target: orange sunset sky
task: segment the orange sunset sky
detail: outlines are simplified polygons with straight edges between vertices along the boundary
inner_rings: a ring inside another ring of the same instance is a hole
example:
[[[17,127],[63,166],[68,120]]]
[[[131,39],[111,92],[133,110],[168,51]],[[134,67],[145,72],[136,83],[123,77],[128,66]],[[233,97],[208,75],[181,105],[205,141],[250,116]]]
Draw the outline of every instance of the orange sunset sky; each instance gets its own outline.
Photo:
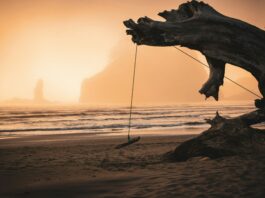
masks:
[[[122,103],[129,100],[134,47],[130,37],[125,34],[125,28],[122,23],[123,20],[130,18],[136,19],[146,15],[155,19],[160,19],[156,14],[163,10],[176,8],[186,1],[178,0],[103,0],[0,0],[0,102],[14,98],[32,99],[36,82],[41,78],[44,83],[44,94],[46,99],[51,101],[72,102],[89,102],[94,103],[98,101],[104,103]],[[136,100],[140,103],[157,102],[168,102],[203,101],[204,97],[199,94],[198,90],[207,79],[207,71],[199,65],[171,48],[156,48],[141,46],[139,50],[136,90]],[[265,7],[265,0],[204,0],[223,14],[246,21],[264,29]],[[245,72],[229,67],[225,74],[257,92],[255,81]],[[226,81],[221,96],[230,99],[255,99]],[[184,49],[203,61],[204,59],[199,53]]]

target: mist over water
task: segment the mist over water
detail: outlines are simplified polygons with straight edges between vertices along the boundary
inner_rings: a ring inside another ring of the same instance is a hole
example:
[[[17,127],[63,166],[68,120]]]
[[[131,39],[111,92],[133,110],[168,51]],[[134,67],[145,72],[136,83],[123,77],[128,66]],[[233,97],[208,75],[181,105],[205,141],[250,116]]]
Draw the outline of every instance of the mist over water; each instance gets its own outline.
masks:
[[[0,135],[24,135],[57,134],[78,133],[101,134],[125,134],[128,129],[128,125],[129,111],[128,107],[98,107],[72,106],[60,106],[40,107],[37,106],[33,107],[0,107]],[[215,105],[185,105],[172,105],[156,106],[134,107],[132,118],[132,131],[144,131],[152,133],[154,131],[162,131],[171,130],[173,134],[177,135],[179,131],[185,131],[197,129],[200,132],[210,126],[205,123],[204,119],[214,117],[217,109],[223,117],[233,117],[254,110],[253,104],[237,104]]]

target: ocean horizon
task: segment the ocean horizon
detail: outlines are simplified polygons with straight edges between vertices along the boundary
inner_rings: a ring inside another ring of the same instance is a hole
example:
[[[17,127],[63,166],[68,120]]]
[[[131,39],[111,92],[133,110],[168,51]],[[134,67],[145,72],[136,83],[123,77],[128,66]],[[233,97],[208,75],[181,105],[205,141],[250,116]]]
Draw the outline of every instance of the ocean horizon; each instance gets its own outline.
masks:
[[[120,106],[108,107],[95,107],[80,105],[74,105],[58,106],[48,106],[44,107],[40,106],[4,106],[0,107],[0,135],[35,135],[80,133],[113,135],[126,134],[128,130],[129,114],[129,108]],[[228,103],[226,104],[186,104],[164,105],[140,106],[133,107],[131,127],[132,131],[136,132],[143,131],[148,134],[157,133],[160,131],[172,131],[169,133],[176,135],[180,133],[185,134],[195,133],[199,133],[210,127],[205,121],[205,119],[210,119],[214,117],[217,111],[223,116],[227,118],[234,117],[255,110],[254,105],[250,103]],[[258,127],[263,128],[265,124],[259,124]]]

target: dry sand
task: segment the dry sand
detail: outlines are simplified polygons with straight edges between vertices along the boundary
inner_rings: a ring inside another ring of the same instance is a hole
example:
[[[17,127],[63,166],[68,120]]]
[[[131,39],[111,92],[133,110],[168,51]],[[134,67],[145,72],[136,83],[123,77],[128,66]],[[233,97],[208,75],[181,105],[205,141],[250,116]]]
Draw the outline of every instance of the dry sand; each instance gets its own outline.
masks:
[[[0,139],[0,197],[89,197],[93,198],[100,197],[162,197],[186,197],[190,198],[197,197],[234,197],[245,198],[265,197],[265,156],[231,157],[213,160],[205,158],[195,158],[185,162],[177,163],[167,162],[163,157],[165,153],[172,150],[180,143],[192,136],[143,136],[140,142],[121,150],[115,150],[114,147],[118,144],[125,141],[126,137],[100,137],[77,134],[69,135],[29,136],[5,139]]]

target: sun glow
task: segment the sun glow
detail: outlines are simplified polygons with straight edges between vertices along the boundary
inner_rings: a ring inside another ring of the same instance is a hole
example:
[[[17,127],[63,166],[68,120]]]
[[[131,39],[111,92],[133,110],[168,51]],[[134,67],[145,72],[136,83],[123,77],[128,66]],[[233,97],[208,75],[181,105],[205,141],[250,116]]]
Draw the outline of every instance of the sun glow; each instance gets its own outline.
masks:
[[[114,36],[109,28],[103,25],[97,26],[90,22],[83,22],[79,19],[73,20],[64,24],[60,21],[55,21],[41,22],[33,21],[23,28],[17,30],[8,36],[8,44],[3,51],[4,55],[2,61],[2,67],[8,68],[7,72],[3,75],[1,88],[5,90],[13,90],[1,95],[2,99],[8,98],[16,96],[27,98],[32,94],[33,87],[38,79],[43,79],[46,91],[45,95],[51,100],[70,102],[78,101],[81,83],[85,78],[89,78],[102,70],[108,61],[109,52],[116,41]],[[104,35],[107,30],[109,35]]]
[[[177,0],[155,1],[151,0],[119,1],[106,0],[102,1],[90,0],[85,1],[67,0],[13,0],[11,1],[0,1],[0,102],[14,98],[25,99],[32,99],[34,89],[38,80],[42,78],[44,86],[44,94],[47,100],[51,101],[72,102],[77,102],[83,93],[95,95],[95,92],[109,93],[110,95],[119,99],[119,95],[126,94],[129,90],[119,91],[120,88],[129,83],[129,74],[119,74],[123,71],[129,73],[128,69],[124,69],[126,65],[131,66],[133,57],[131,53],[134,46],[130,39],[125,33],[125,28],[122,23],[123,20],[130,18],[136,19],[145,15],[155,19],[162,20],[156,14],[166,9],[176,8],[177,4],[182,4],[184,0]],[[264,27],[264,4],[261,0],[254,3],[247,0],[224,1],[231,6],[227,6],[223,1],[211,0],[204,0],[226,15],[244,20],[260,27]],[[239,80],[243,77],[251,76],[244,71],[235,67],[227,66],[225,74],[235,80]],[[155,73],[153,67],[147,68],[151,61],[156,60],[152,58],[148,62],[140,60],[148,50],[144,49],[139,56],[139,61],[145,62],[142,67],[150,69],[147,76],[142,78],[141,85],[147,86],[148,82]],[[180,62],[176,63],[176,56],[166,58],[156,67],[163,67],[162,63],[168,62],[168,66],[174,64],[178,65],[188,57],[184,56],[179,57]],[[173,71],[180,72],[180,68],[175,71],[175,67],[165,75],[165,83],[177,77]],[[168,90],[169,94],[157,95],[158,99],[176,92],[169,89],[175,84],[172,82],[157,92]],[[97,81],[101,88],[93,91],[90,83],[83,83],[88,80]],[[161,50],[156,50],[149,56],[156,57],[161,57]],[[190,69],[194,72],[194,67],[202,67],[192,60]],[[95,98],[96,101],[103,100],[111,101],[109,96],[102,98]],[[197,58],[206,63],[205,58],[198,54]],[[185,90],[190,90],[192,85],[188,84]],[[126,47],[122,47],[123,41],[127,41]],[[196,86],[200,87],[202,82],[198,82]],[[79,91],[84,84],[85,90]],[[243,79],[245,84],[251,81]],[[120,69],[116,64],[117,62],[121,64]],[[106,78],[111,80],[106,85]],[[234,6],[240,6],[235,11]],[[188,49],[189,54],[194,52]],[[142,90],[145,95],[148,91]],[[163,84],[161,79],[158,84]],[[198,94],[196,89],[193,94]],[[147,89],[153,89],[153,85]],[[103,75],[99,72],[104,70]],[[166,73],[162,68],[161,72]],[[204,71],[209,71],[206,67]],[[142,75],[140,71],[137,75]],[[113,77],[114,73],[118,77]],[[226,81],[224,85],[229,85]]]

